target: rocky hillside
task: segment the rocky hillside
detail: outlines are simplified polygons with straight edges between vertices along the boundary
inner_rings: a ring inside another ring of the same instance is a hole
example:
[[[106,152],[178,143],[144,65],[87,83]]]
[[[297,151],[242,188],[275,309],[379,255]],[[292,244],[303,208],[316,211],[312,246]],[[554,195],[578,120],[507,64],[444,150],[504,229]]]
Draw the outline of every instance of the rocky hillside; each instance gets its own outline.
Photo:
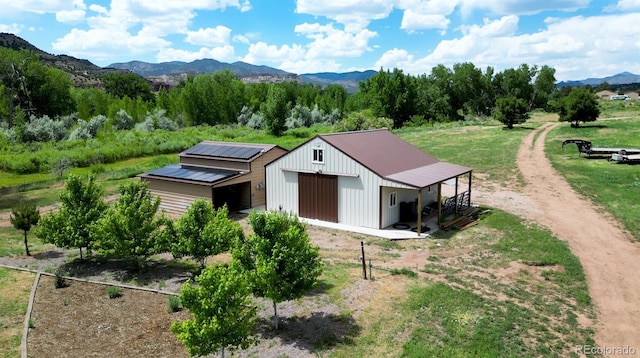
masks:
[[[78,59],[74,57],[66,55],[53,55],[43,51],[34,46],[30,43],[19,37],[8,33],[0,33],[0,46],[9,48],[17,51],[22,50],[26,50],[34,52],[38,54],[44,64],[59,69],[68,73],[72,76],[72,80],[76,87],[100,86],[100,78],[104,73],[119,72],[123,70],[108,68],[103,68],[96,65],[85,59]]]

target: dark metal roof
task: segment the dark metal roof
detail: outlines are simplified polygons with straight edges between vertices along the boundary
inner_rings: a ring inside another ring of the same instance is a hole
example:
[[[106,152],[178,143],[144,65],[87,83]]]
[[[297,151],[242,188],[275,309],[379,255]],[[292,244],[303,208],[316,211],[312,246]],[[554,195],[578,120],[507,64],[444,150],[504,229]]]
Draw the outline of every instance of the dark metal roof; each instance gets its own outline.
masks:
[[[220,169],[195,167],[183,166],[177,164],[173,165],[169,165],[159,169],[146,173],[147,175],[152,176],[197,181],[199,182],[212,183],[220,181],[239,174],[239,172],[235,171]]]
[[[212,142],[202,142],[186,150],[183,154],[215,157],[224,158],[248,160],[265,150],[265,148],[258,146],[251,146],[239,144],[223,144]]]
[[[422,188],[436,184],[466,173],[470,172],[472,169],[462,166],[443,162],[439,162],[431,165],[421,167],[390,175],[384,178],[394,181],[406,184],[418,188]]]
[[[385,129],[361,131],[318,135],[322,139],[383,178],[421,188],[446,180],[471,171],[472,169],[457,165],[442,162],[425,152],[407,142]]]

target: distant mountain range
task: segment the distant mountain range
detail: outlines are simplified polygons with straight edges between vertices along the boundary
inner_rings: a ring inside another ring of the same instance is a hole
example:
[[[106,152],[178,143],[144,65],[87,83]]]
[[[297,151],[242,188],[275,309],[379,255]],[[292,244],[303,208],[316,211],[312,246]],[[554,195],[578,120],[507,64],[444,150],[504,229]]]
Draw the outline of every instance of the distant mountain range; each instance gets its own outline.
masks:
[[[24,49],[38,53],[44,63],[71,74],[73,82],[77,87],[100,86],[100,78],[103,74],[116,72],[120,73],[130,71],[148,79],[155,88],[162,86],[173,86],[190,74],[212,73],[218,71],[228,69],[244,82],[249,83],[295,81],[318,84],[324,86],[331,84],[340,84],[351,94],[358,89],[359,83],[375,75],[377,71],[370,70],[361,72],[333,73],[329,72],[317,73],[297,74],[266,66],[259,66],[242,62],[226,63],[211,59],[204,59],[187,62],[176,61],[160,63],[150,63],[139,61],[132,61],[124,63],[115,63],[103,68],[96,65],[87,60],[65,55],[52,55],[37,48],[27,41],[13,34],[5,33],[0,33],[0,46],[18,50]],[[609,77],[601,78],[591,78],[575,81],[565,81],[557,83],[557,87],[566,86],[582,86],[587,85],[596,86],[604,82],[613,85],[640,83],[640,75],[624,72]]]
[[[344,86],[350,93],[358,90],[358,83],[367,79],[378,72],[372,70],[361,72],[335,73],[321,73],[297,74],[266,66],[258,66],[242,62],[226,63],[211,59],[201,59],[190,62],[177,61],[158,63],[151,63],[136,61],[111,64],[107,67],[123,70],[129,70],[144,77],[173,85],[189,74],[204,74],[229,69],[239,78],[246,83],[296,81],[323,85],[336,84]]]
[[[612,76],[601,78],[588,78],[583,80],[569,81],[562,81],[557,84],[558,87],[568,86],[572,87],[589,85],[594,87],[606,82],[610,85],[622,85],[627,84],[640,83],[640,76],[629,72],[623,72]]]

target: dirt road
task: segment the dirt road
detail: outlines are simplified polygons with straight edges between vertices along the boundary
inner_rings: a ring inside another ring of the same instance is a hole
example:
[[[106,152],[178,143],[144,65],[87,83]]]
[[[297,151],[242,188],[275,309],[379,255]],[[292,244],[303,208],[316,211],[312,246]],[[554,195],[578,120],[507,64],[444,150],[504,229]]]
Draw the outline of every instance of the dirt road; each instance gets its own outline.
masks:
[[[544,144],[547,133],[558,124],[550,123],[538,128],[525,137],[519,149],[517,157],[518,167],[526,181],[523,192],[535,206],[529,213],[533,220],[549,228],[558,237],[567,242],[584,267],[590,293],[598,314],[595,339],[599,347],[633,347],[640,355],[640,246],[632,241],[632,237],[608,214],[597,210],[590,201],[579,196],[553,168],[544,153]]]

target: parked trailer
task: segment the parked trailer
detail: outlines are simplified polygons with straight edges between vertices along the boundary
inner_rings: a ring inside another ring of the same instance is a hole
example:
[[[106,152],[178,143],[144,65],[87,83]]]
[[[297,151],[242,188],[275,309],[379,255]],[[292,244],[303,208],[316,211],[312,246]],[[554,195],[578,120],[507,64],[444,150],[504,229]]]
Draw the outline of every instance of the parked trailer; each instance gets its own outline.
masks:
[[[621,152],[619,153],[615,153],[611,155],[610,161],[615,161],[616,163],[627,164],[636,164],[640,163],[640,154],[628,154]]]
[[[562,148],[568,144],[576,144],[578,149],[579,153],[583,153],[589,156],[607,156],[615,154],[620,154],[631,155],[640,154],[640,149],[628,148],[605,148],[593,147],[591,142],[586,140],[578,139],[569,139],[562,142]]]

